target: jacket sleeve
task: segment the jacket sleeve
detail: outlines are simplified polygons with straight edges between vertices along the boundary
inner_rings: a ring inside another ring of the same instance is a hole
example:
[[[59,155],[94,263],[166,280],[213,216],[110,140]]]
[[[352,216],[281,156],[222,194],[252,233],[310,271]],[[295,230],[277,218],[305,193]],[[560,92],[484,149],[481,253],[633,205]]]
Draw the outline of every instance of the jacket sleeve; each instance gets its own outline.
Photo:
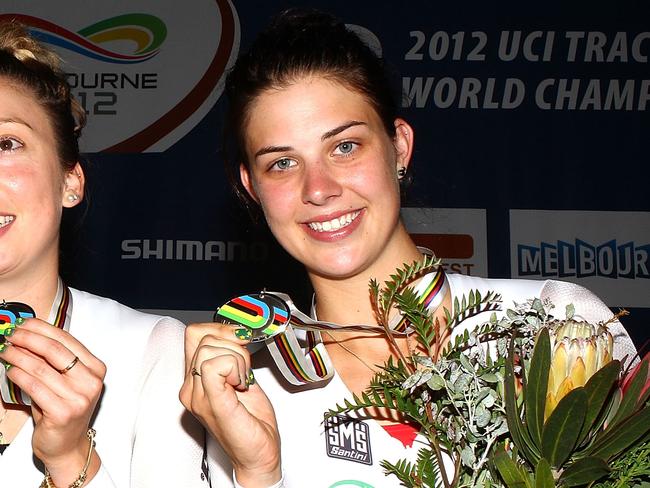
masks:
[[[99,470],[92,480],[85,485],[88,488],[118,488],[116,484],[114,483],[107,470],[105,469],[103,463]]]
[[[156,486],[162,486],[190,488],[209,488],[208,477],[202,466],[205,434],[201,425],[182,405],[178,396],[184,377],[184,325],[174,319],[164,317],[156,324],[149,338],[143,361],[139,398],[139,406],[134,428],[131,470],[131,488],[142,488]]]

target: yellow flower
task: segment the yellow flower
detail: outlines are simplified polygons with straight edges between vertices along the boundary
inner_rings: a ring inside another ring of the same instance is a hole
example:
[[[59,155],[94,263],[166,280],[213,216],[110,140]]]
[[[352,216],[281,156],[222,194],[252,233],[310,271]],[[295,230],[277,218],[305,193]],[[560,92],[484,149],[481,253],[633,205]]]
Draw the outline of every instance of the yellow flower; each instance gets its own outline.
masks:
[[[612,360],[613,338],[605,326],[590,324],[586,322],[571,319],[564,321],[557,321],[551,324],[550,329],[551,347],[552,351],[545,411],[545,421],[562,398],[573,389],[584,385],[594,373]]]

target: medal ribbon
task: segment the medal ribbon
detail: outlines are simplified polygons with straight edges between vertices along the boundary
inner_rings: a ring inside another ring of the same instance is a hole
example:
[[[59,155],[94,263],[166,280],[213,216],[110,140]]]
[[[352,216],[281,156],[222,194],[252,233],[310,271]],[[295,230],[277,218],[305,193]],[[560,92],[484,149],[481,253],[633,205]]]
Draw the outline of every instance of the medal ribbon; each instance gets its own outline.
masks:
[[[58,328],[65,330],[69,330],[72,311],[72,296],[67,286],[59,278],[56,295],[48,317],[49,323]],[[4,402],[23,405],[31,405],[31,400],[28,395],[6,377],[5,368],[0,368],[0,393]],[[24,317],[33,317],[35,314],[29,314]]]
[[[334,369],[321,338],[320,330],[379,331],[381,327],[364,325],[342,325],[315,320],[299,311],[287,294],[266,292],[280,298],[289,308],[289,322],[283,332],[269,338],[265,341],[270,353],[279,369],[287,381],[295,385],[300,385],[325,381],[332,377]],[[415,288],[416,293],[420,294],[419,303],[424,305],[433,313],[440,305],[449,291],[449,286],[443,270],[440,266],[436,273],[428,273]],[[390,326],[396,335],[406,335],[409,330],[409,321],[399,313],[391,321]],[[294,329],[307,330],[306,339],[302,344],[296,336]]]

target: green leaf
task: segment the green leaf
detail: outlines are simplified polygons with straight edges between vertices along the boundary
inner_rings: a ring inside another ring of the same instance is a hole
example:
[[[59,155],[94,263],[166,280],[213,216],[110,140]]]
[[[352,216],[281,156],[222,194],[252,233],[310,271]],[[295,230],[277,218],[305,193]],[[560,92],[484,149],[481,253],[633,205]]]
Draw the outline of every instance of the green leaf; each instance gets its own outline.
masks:
[[[508,488],[532,488],[526,475],[522,472],[521,468],[517,465],[507,453],[506,451],[502,450],[493,457],[493,462],[503,480]]]
[[[510,343],[509,352],[505,362],[505,376],[504,381],[506,418],[510,434],[514,443],[522,452],[524,456],[531,464],[535,465],[538,461],[540,457],[538,446],[533,443],[526,428],[522,423],[517,405],[515,383],[515,379],[513,362],[514,354],[514,337]]]
[[[549,333],[547,328],[542,328],[539,333],[536,340],[530,365],[524,397],[525,405],[526,420],[531,437],[538,447],[541,445],[542,432],[544,421],[544,413],[548,384],[548,380],[551,361],[551,351]]]
[[[445,386],[445,382],[443,378],[438,374],[436,372],[427,382],[428,387],[435,391],[441,390]]]
[[[610,362],[594,374],[588,381],[584,387],[588,399],[585,419],[582,430],[579,437],[578,444],[580,444],[592,428],[595,421],[600,415],[606,403],[613,401],[612,395],[610,393],[618,377],[620,370],[620,363],[617,359]]]
[[[564,470],[559,480],[562,485],[568,487],[584,485],[592,482],[606,475],[610,472],[610,468],[603,459],[596,457],[585,457],[574,462]]]
[[[570,320],[574,317],[575,313],[575,306],[571,303],[566,306],[566,320]]]
[[[596,441],[588,454],[606,459],[615,457],[631,446],[646,435],[650,430],[650,406],[647,406],[637,413],[622,422],[614,429],[608,429],[607,433]]]
[[[645,361],[644,361],[622,398],[619,408],[608,427],[607,430],[615,426],[635,411],[639,397],[647,379],[647,374],[650,363]]]
[[[558,404],[547,420],[543,428],[541,448],[542,454],[554,468],[560,468],[572,453],[583,425],[587,406],[587,395],[583,388],[576,388],[568,393]]]
[[[535,472],[535,488],[555,488],[555,483],[551,469],[551,468],[548,462],[545,458],[542,458],[537,465]]]
[[[470,361],[465,354],[460,354],[459,357],[459,361],[463,367],[467,372],[474,372],[474,367],[471,363]]]

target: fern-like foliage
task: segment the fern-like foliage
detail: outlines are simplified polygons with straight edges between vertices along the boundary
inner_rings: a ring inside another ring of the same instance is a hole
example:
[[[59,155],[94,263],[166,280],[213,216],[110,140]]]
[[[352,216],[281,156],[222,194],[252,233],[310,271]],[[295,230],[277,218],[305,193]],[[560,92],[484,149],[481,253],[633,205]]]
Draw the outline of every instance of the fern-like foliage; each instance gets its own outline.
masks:
[[[444,310],[444,320],[439,320],[422,304],[413,286],[414,281],[435,270],[441,263],[436,257],[428,256],[420,261],[399,268],[381,287],[374,279],[370,283],[370,293],[378,322],[397,351],[394,334],[389,325],[389,316],[397,309],[410,324],[406,332],[416,339],[418,347],[405,356],[400,353],[397,358],[389,358],[374,376],[366,390],[329,410],[326,417],[350,413],[358,416],[367,416],[378,409],[397,411],[408,420],[418,425],[427,442],[426,447],[418,451],[417,461],[400,460],[396,462],[382,461],[382,467],[407,487],[439,488],[484,486],[501,487],[488,465],[491,448],[508,437],[502,391],[507,343],[516,327],[519,347],[524,362],[528,354],[527,344],[540,325],[529,318],[539,313],[530,302],[508,312],[507,320],[498,319],[494,312],[500,308],[502,296],[493,292],[470,291],[467,296],[455,297],[450,310]],[[455,330],[463,321],[489,310],[493,312],[489,321],[459,333]]]
[[[405,460],[399,460],[394,464],[384,460],[380,463],[387,475],[395,475],[400,481],[402,486],[409,488],[439,488],[443,486],[441,481],[440,468],[436,462],[434,453],[429,448],[423,448],[418,451],[417,460],[415,464],[409,462]]]

